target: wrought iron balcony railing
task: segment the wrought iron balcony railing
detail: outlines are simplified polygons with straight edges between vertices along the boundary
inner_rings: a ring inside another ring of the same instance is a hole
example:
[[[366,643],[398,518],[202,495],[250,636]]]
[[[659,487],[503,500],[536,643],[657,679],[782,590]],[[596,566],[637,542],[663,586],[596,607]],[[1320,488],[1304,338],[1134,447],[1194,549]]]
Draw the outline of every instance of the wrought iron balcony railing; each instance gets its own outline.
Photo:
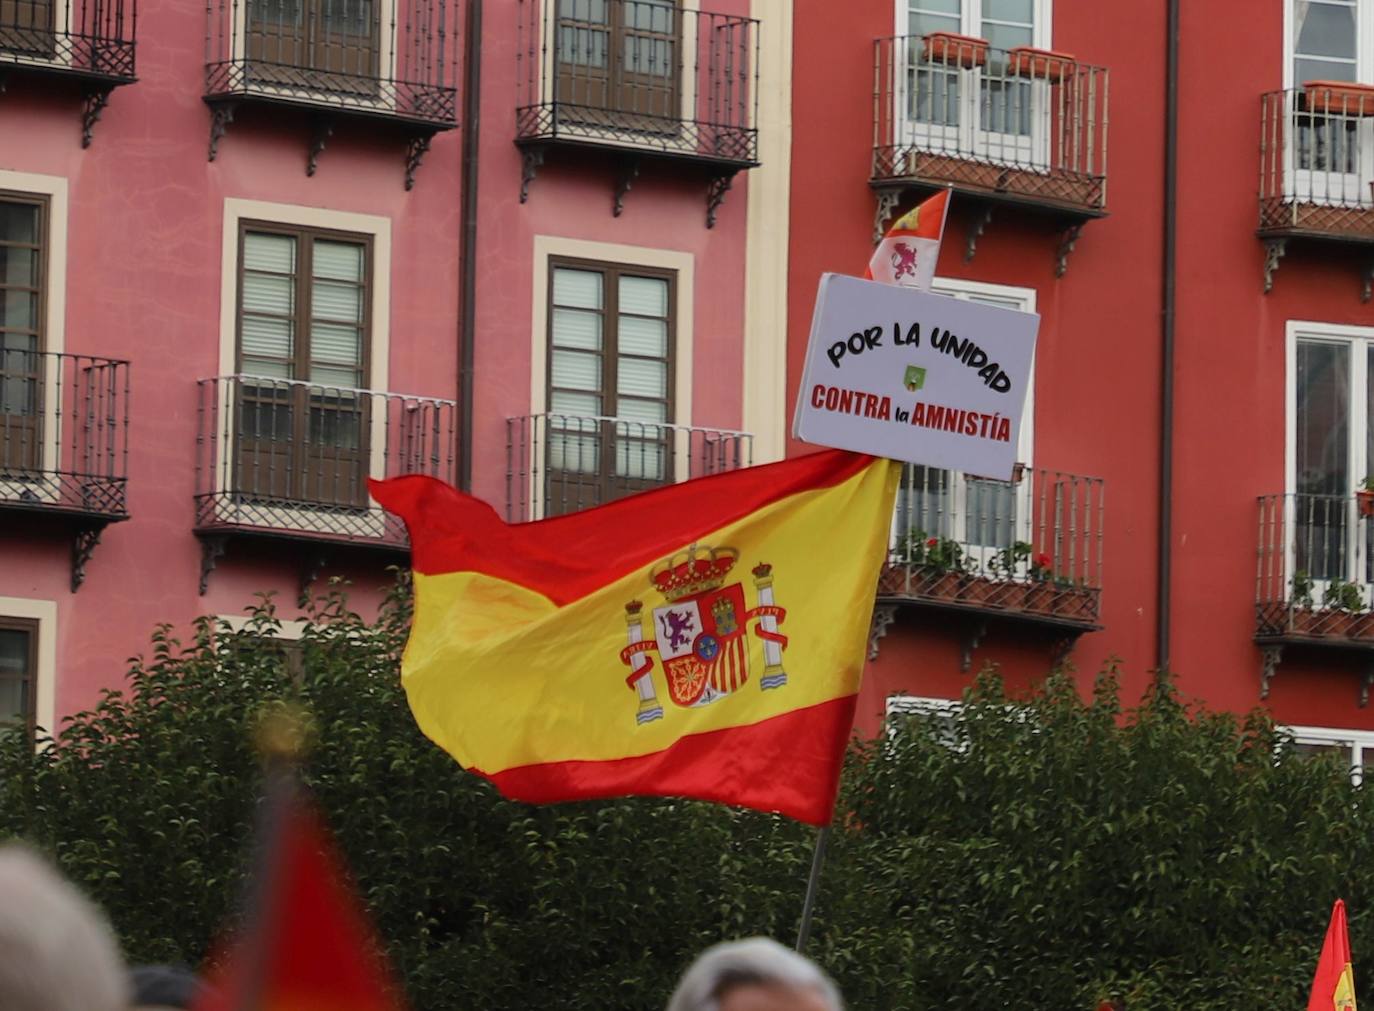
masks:
[[[627,148],[745,168],[757,164],[757,121],[760,23],[748,17],[685,8],[674,0],[520,0],[520,37],[517,47],[517,141],[556,141]]]
[[[914,180],[1022,203],[1051,205],[1084,212],[1099,212],[1105,207],[1107,178],[1108,70],[1077,62],[1071,58],[1032,49],[993,50],[980,40],[938,34],[882,38],[875,41],[873,184]]]
[[[1104,489],[1103,480],[1044,470],[1027,471],[1019,481],[1007,482],[970,477],[932,468],[907,467],[899,490],[890,559],[879,580],[879,597],[889,600],[918,600],[956,609],[1021,614],[1047,623],[1085,630],[1096,626],[1102,589]]]
[[[1342,496],[1286,494],[1261,496],[1256,604],[1257,618],[1256,637],[1263,640],[1297,640],[1362,641],[1374,646],[1374,547],[1374,500],[1366,506],[1363,495]]]
[[[739,469],[752,464],[752,436],[742,432],[610,417],[541,414],[507,418],[507,519],[515,523],[587,509],[630,494],[682,480]]]
[[[3,0],[0,4],[0,75],[17,67],[67,73],[113,85],[135,80],[135,41],[137,21],[137,0]]]
[[[206,101],[215,102],[246,98],[332,109],[337,112],[405,121],[436,129],[452,128],[457,122],[458,0],[395,0],[390,4],[366,0],[212,0],[207,4]]]
[[[242,375],[199,380],[196,528],[199,533],[253,532],[295,539],[348,542],[405,548],[407,541],[404,525],[370,500],[365,480],[425,473],[451,482],[455,475],[456,405],[453,401]]]
[[[1271,235],[1304,235],[1374,242],[1374,89],[1354,85],[1343,88],[1331,82],[1262,95],[1260,202],[1260,232]]]
[[[0,508],[67,514],[102,523],[127,519],[127,482],[129,403],[129,367],[127,362],[81,355],[0,348]]]

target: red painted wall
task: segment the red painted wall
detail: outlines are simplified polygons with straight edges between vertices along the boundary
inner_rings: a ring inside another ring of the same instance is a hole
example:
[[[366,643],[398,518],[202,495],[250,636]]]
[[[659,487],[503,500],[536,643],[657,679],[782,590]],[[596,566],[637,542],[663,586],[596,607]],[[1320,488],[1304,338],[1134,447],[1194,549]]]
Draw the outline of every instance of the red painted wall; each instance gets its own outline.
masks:
[[[1086,677],[1114,656],[1122,659],[1127,696],[1141,692],[1154,659],[1159,428],[1163,168],[1164,6],[1135,4],[1113,5],[1109,11],[1089,0],[1056,0],[1052,46],[1111,71],[1108,218],[1087,223],[1063,278],[1053,276],[1058,238],[1040,218],[998,207],[970,263],[963,260],[968,209],[955,199],[938,267],[939,276],[1034,288],[1042,321],[1037,349],[1034,465],[1106,479],[1105,569],[1101,631],[1081,637],[1071,658]],[[873,39],[893,33],[892,0],[869,0],[849,6],[842,25],[822,0],[801,0],[796,4],[789,324],[789,389],[795,397],[818,277],[824,270],[859,274],[871,253],[874,200],[868,188],[873,131]],[[959,671],[960,640],[931,612],[905,608],[880,644],[878,659],[870,664],[860,707],[860,724],[872,729],[890,692],[956,698],[984,662],[998,663],[1012,684],[1026,684],[1049,669],[1056,637],[993,625],[974,654],[972,671]],[[1236,184],[1253,205],[1254,186]]]

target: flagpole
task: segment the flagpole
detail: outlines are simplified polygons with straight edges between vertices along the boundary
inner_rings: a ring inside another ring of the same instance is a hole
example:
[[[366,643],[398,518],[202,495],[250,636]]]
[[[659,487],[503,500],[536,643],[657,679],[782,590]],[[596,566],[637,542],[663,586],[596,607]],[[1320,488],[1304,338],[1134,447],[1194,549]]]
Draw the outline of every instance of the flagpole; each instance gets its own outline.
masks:
[[[804,899],[802,914],[795,950],[803,955],[809,943],[817,891],[831,831],[831,826],[827,825],[818,829],[813,854],[813,858]]]

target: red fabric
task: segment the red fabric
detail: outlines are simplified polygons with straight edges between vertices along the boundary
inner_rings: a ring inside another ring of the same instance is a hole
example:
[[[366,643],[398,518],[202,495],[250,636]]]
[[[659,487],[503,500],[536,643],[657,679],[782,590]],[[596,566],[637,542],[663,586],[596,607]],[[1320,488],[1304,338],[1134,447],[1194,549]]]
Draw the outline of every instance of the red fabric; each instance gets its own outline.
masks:
[[[792,494],[841,484],[874,461],[871,457],[831,449],[814,454],[663,487],[581,512],[530,523],[507,525],[489,505],[430,477],[414,476],[368,482],[372,495],[384,508],[404,518],[410,532],[413,570],[426,574],[474,570],[541,592],[561,607],[680,549],[703,532],[719,528]]]
[[[347,884],[345,866],[316,811],[302,800],[286,801],[277,814],[282,820],[267,858],[257,912],[230,955],[223,978],[214,982],[212,992],[196,1002],[193,1011],[398,1011],[404,1006],[385,966],[384,958],[359,899]]]
[[[843,752],[852,726],[857,697],[852,695],[783,714],[752,725],[685,736],[663,751],[638,757],[606,761],[575,761],[525,766],[493,774],[471,769],[491,781],[509,798],[534,803],[605,798],[625,795],[686,796],[774,811],[817,826],[829,824],[841,770],[835,757]],[[784,768],[791,774],[781,781],[777,769]]]
[[[1334,905],[1315,974],[1308,1005],[1308,1011],[1341,1011],[1354,1008],[1352,993],[1350,1003],[1336,1001],[1336,991],[1343,972],[1352,961],[1348,935],[1347,917],[1343,900],[1337,899]]]

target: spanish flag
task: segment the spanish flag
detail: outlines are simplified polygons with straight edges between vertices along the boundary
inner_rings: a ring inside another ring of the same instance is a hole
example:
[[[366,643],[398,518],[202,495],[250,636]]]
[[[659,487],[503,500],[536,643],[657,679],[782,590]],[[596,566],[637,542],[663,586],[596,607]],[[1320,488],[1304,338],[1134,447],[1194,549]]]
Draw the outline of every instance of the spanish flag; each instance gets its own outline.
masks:
[[[1356,1011],[1356,1004],[1352,963],[1345,906],[1343,900],[1337,899],[1334,904],[1331,917],[1318,963],[1308,1003],[1308,1011]]]
[[[945,189],[924,201],[895,222],[875,249],[864,275],[865,279],[929,290],[933,281],[949,205],[950,189]]]
[[[900,465],[840,451],[826,452],[664,487],[575,514],[508,526],[484,503],[426,476],[403,477],[370,485],[375,499],[408,523],[415,576],[415,615],[401,670],[404,689],[421,730],[469,770],[490,780],[509,799],[550,802],[629,795],[688,796],[777,812],[820,826],[830,819],[862,669],[879,568],[885,555]]]

